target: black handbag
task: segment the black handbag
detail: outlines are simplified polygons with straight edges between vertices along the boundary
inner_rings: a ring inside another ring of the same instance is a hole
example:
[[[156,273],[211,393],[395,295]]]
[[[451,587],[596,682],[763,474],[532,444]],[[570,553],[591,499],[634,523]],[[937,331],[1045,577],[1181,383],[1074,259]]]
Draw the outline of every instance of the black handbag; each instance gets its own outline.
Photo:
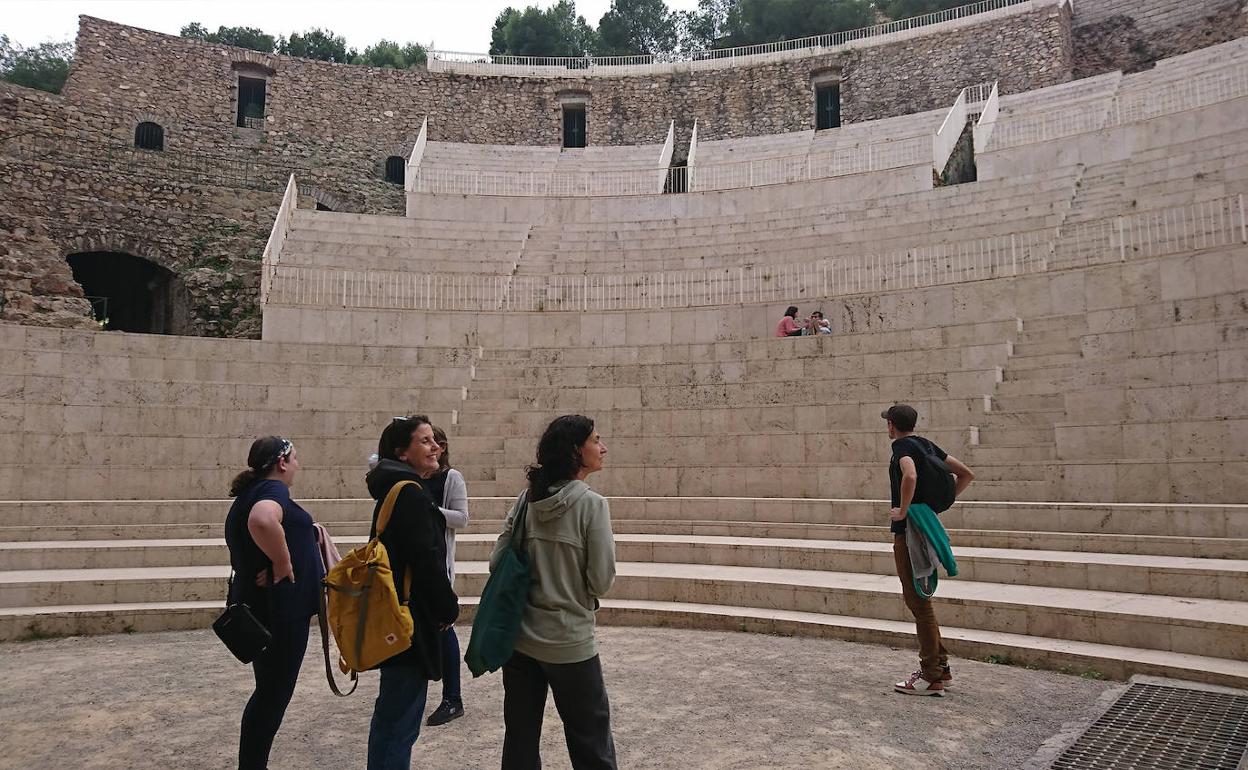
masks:
[[[235,581],[238,576],[232,569],[227,588],[227,592],[224,612],[212,624],[213,631],[235,657],[244,664],[249,664],[258,658],[270,644],[273,635],[255,615],[250,606],[240,601],[235,601]],[[268,597],[269,618],[274,617],[273,608],[272,587],[274,583],[274,574],[271,563],[267,569],[270,589],[266,592]]]
[[[240,662],[248,665],[261,655],[271,642],[272,634],[255,615],[247,604],[240,602],[233,602],[235,573],[232,572],[227,591],[226,609],[214,622],[212,627],[217,636]],[[268,569],[269,585],[273,585],[273,573],[271,565]],[[269,610],[272,617],[272,599],[270,590]]]

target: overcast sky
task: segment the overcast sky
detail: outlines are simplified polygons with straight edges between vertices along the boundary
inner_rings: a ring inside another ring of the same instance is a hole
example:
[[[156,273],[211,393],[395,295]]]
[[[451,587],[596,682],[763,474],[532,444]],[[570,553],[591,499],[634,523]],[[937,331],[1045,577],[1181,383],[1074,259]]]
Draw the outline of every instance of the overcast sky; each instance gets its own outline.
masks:
[[[437,49],[473,52],[488,52],[491,26],[500,11],[507,6],[552,5],[554,0],[345,0],[65,0],[0,0],[0,32],[24,47],[49,40],[73,40],[77,31],[77,15],[82,14],[176,35],[183,25],[196,20],[212,30],[222,25],[256,27],[276,36],[317,26],[327,28],[346,38],[349,47],[362,49],[384,37],[399,42],[433,43]],[[576,0],[577,11],[594,27],[610,6],[610,0]],[[672,9],[694,9],[698,0],[666,0]]]

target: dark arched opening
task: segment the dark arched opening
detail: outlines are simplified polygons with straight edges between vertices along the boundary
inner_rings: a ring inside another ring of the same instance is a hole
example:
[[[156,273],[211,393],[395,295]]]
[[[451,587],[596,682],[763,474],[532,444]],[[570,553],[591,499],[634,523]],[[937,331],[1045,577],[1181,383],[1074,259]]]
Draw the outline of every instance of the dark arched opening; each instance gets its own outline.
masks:
[[[184,284],[176,274],[148,260],[119,252],[82,252],[67,256],[75,280],[82,286],[84,293],[92,303],[96,319],[104,329],[132,332],[164,334],[186,334],[189,330],[189,302]]]

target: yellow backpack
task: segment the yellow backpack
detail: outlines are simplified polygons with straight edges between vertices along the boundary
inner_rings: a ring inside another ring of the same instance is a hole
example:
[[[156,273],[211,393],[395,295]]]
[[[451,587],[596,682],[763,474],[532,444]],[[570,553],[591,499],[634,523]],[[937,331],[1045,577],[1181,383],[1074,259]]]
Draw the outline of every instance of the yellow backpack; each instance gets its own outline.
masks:
[[[408,607],[399,601],[387,550],[379,539],[389,520],[400,491],[409,484],[419,486],[415,481],[406,480],[395,484],[388,493],[379,512],[374,536],[366,544],[352,550],[329,571],[324,581],[328,598],[328,622],[340,653],[339,667],[345,672],[368,670],[410,647],[414,624]]]

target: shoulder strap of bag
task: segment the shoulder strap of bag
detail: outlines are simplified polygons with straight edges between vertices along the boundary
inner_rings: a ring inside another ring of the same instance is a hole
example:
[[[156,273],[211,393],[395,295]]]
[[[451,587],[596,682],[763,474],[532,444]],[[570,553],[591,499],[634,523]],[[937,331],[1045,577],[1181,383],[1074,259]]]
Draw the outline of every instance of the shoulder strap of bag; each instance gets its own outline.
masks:
[[[349,679],[351,683],[351,688],[344,693],[337,684],[333,672],[330,658],[329,641],[330,635],[327,619],[327,598],[326,593],[328,589],[323,585],[319,592],[318,617],[326,676],[331,690],[336,696],[346,697],[352,694],[358,686],[359,682],[357,671],[349,671]]]
[[[417,489],[421,488],[419,484],[413,480],[408,479],[398,482],[392,486],[383,502],[375,523],[370,537],[380,537],[388,524],[398,497],[403,488],[409,485],[414,485]]]
[[[519,508],[512,529],[511,545],[517,554],[522,553],[524,544],[525,533],[526,516],[528,505],[528,489],[522,493],[519,503]]]

